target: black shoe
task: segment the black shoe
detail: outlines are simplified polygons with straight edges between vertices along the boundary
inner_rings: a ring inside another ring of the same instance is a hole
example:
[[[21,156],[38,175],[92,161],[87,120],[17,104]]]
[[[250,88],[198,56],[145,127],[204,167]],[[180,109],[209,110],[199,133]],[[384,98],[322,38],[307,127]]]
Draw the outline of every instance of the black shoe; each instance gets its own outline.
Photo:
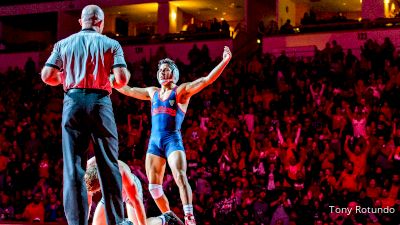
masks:
[[[130,220],[126,219],[124,221],[118,224],[119,225],[134,225]]]
[[[184,223],[171,211],[167,212],[162,215],[165,217],[165,223],[166,221],[165,225],[184,225]]]

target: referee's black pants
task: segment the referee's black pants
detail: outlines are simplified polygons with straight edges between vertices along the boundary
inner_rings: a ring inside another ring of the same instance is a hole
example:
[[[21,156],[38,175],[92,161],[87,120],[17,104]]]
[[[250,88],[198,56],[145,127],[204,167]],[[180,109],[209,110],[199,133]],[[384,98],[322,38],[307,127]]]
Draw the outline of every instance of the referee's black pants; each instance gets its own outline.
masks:
[[[87,152],[90,138],[93,140],[94,152],[96,159],[100,184],[104,200],[107,220],[108,225],[113,225],[123,223],[124,217],[123,204],[121,194],[122,180],[118,165],[118,135],[111,101],[107,91],[91,89],[70,89],[64,96],[62,120],[63,177],[64,182],[63,189],[63,201],[65,214],[69,225],[87,225],[89,212],[86,186],[84,178],[87,160]]]

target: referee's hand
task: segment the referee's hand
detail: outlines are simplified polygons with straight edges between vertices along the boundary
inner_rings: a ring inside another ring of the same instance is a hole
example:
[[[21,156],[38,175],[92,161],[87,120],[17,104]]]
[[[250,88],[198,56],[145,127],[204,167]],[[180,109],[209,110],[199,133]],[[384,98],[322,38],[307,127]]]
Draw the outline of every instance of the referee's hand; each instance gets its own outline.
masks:
[[[111,74],[109,78],[110,84],[112,88],[114,88],[115,76],[114,74]]]

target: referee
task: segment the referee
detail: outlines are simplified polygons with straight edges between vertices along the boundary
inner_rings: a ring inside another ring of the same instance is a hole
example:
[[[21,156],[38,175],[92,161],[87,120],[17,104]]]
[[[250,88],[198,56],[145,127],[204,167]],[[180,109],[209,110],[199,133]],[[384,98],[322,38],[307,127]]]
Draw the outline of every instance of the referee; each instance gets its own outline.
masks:
[[[127,70],[122,48],[118,42],[101,34],[104,27],[104,13],[101,8],[95,5],[89,5],[83,8],[79,22],[83,30],[56,43],[52,52],[41,72],[41,78],[48,85],[55,86],[62,83],[65,92],[63,104],[62,125],[63,173],[64,184],[63,189],[63,198],[65,214],[69,225],[87,225],[88,212],[89,212],[86,186],[84,180],[87,158],[86,152],[91,137],[94,145],[94,151],[97,163],[99,176],[106,210],[107,224],[111,225],[118,224],[131,224],[129,221],[125,221],[121,193],[122,182],[118,166],[118,136],[111,101],[109,96],[113,87],[120,88],[128,83],[131,74]],[[112,70],[113,75],[109,75]]]

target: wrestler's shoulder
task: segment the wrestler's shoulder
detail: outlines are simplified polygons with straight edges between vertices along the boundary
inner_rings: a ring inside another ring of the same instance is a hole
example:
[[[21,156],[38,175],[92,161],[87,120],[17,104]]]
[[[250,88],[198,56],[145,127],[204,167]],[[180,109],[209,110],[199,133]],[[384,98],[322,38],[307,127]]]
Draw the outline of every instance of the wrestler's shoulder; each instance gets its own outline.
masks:
[[[180,92],[184,90],[188,84],[189,83],[183,83],[178,85],[177,86],[177,92]]]
[[[146,89],[150,97],[152,98],[155,92],[159,90],[159,88],[154,86],[149,86],[151,87],[146,87]]]
[[[155,91],[159,89],[159,88],[154,86],[151,86],[146,88],[148,91]]]

